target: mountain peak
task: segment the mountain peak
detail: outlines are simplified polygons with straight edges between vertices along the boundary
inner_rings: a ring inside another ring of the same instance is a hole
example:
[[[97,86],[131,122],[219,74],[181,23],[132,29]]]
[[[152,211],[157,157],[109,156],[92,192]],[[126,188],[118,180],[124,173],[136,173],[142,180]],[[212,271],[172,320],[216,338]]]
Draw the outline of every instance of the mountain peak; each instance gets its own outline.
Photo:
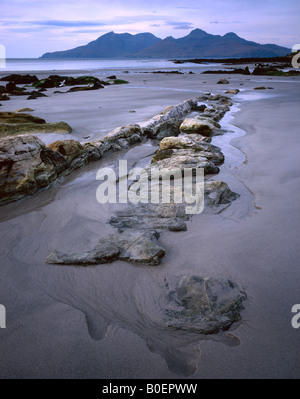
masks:
[[[236,33],[232,32],[230,32],[226,33],[223,37],[225,38],[232,39],[238,39],[236,38],[240,39],[240,38]]]
[[[191,37],[202,37],[210,34],[208,34],[208,33],[203,30],[202,30],[198,28],[197,28],[193,30],[192,30],[188,36]]]

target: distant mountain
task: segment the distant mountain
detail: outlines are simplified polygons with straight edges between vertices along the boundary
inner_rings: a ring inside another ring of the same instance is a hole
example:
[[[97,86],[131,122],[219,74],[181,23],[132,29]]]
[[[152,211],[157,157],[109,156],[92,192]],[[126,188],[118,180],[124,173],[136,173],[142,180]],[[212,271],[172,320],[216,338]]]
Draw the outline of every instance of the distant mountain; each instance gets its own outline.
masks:
[[[149,33],[144,33],[133,35],[127,33],[121,34],[117,34],[113,32],[110,32],[91,42],[86,45],[64,51],[59,51],[50,53],[46,53],[40,58],[125,58],[130,57],[142,50],[162,40]]]
[[[87,44],[70,50],[43,54],[42,58],[145,58],[208,58],[223,58],[270,57],[283,56],[290,53],[290,49],[272,44],[259,44],[252,41],[248,41],[231,32],[223,36],[210,34],[200,29],[194,29],[187,36],[177,39],[170,36],[162,40],[149,33],[144,33],[133,35],[127,33],[121,34],[110,32]]]

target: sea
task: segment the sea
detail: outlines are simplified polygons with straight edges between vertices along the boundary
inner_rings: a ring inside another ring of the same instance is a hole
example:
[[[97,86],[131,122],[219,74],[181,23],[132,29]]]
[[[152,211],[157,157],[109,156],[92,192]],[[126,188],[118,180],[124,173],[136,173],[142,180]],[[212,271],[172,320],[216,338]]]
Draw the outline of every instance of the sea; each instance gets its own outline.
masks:
[[[0,68],[0,74],[11,72],[34,72],[36,73],[49,72],[53,73],[67,71],[77,73],[86,72],[84,73],[119,72],[134,71],[138,72],[150,70],[164,71],[168,70],[173,71],[200,73],[208,69],[220,69],[221,64],[211,64],[213,63],[198,64],[187,62],[181,64],[177,64],[170,60],[156,59],[149,60],[137,59],[115,60],[117,59],[51,59],[29,58],[24,59],[14,58],[6,58],[5,68]]]

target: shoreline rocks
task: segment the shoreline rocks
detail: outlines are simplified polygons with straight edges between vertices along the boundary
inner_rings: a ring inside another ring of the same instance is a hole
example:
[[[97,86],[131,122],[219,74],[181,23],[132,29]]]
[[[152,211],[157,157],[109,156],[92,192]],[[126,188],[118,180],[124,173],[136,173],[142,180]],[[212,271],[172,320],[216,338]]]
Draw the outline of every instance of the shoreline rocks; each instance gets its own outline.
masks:
[[[159,244],[157,240],[160,233],[148,231],[131,230],[124,233],[120,233],[112,234],[105,238],[99,241],[98,245],[92,250],[77,254],[67,255],[57,251],[53,251],[46,259],[46,262],[50,264],[77,265],[85,266],[90,265],[111,263],[116,260],[120,260],[151,265],[158,265],[160,258],[164,256],[166,251]]]
[[[211,131],[220,127],[217,122],[229,108],[230,101],[228,97],[208,94],[167,108],[149,121],[141,124],[130,125],[118,128],[109,133],[105,137],[82,144],[75,140],[62,140],[54,142],[47,147],[42,141],[29,134],[21,136],[8,137],[0,141],[0,153],[2,165],[2,183],[0,205],[15,201],[32,194],[40,189],[51,185],[54,180],[93,161],[99,160],[109,153],[126,149],[150,136],[156,138],[158,133],[162,132],[162,125],[166,131],[169,122],[173,127],[176,122],[176,133],[162,140],[149,168],[153,167],[155,161],[157,166],[166,168],[182,166],[196,168],[204,168],[206,174],[217,174],[224,159],[220,149],[210,144],[210,138],[194,132],[187,134],[180,132],[186,117],[193,112],[198,112],[198,115],[193,117],[195,121],[205,127],[203,134],[207,128]],[[15,120],[14,124],[0,123],[0,131],[11,134],[17,134],[21,132],[70,132],[71,128],[66,123],[48,124],[43,119],[20,113],[2,113],[3,121]],[[23,169],[22,179],[29,179],[27,192],[25,183],[20,190],[18,178],[12,178],[11,174],[14,169]],[[38,174],[37,165],[43,169],[43,178],[35,176]],[[204,107],[199,101],[206,101],[211,104],[211,108]],[[24,155],[24,166],[18,156],[19,151]],[[5,187],[9,180],[9,192]],[[175,227],[173,229],[181,229],[182,227]],[[198,106],[202,111],[197,111]],[[32,146],[36,151],[31,151]]]
[[[247,298],[246,294],[240,286],[229,280],[222,278],[205,277],[194,275],[186,275],[180,277],[174,289],[169,292],[167,296],[167,304],[163,314],[164,320],[170,329],[182,330],[199,334],[209,335],[228,330],[233,323],[238,322],[241,318],[240,313],[244,308],[243,303]]]
[[[0,137],[14,136],[17,135],[37,133],[57,133],[66,134],[72,132],[72,128],[65,122],[51,123],[47,123],[44,119],[30,115],[25,113],[17,112],[0,112]]]

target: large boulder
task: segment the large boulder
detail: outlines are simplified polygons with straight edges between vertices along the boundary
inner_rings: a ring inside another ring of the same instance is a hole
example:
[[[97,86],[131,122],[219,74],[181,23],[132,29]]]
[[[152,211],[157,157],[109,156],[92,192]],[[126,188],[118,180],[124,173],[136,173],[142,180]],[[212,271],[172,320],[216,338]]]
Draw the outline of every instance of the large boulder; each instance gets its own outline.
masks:
[[[230,203],[238,198],[240,195],[230,190],[229,186],[225,182],[218,180],[220,181],[209,181],[205,182],[205,188],[204,192],[205,196],[205,204],[210,207],[218,207],[221,205],[231,204]]]
[[[180,131],[184,133],[200,134],[204,136],[209,137],[213,134],[215,129],[215,125],[210,121],[206,119],[194,118],[187,118],[181,123],[180,127]]]
[[[200,168],[204,168],[205,174],[214,174],[219,172],[218,166],[224,162],[224,156],[219,148],[202,140],[195,140],[193,135],[183,134],[177,137],[168,137],[163,139],[160,143],[159,150],[153,155],[151,166],[147,169],[158,168],[163,169],[167,171],[171,171],[178,168],[182,169],[187,168],[191,168],[195,169]]]
[[[58,175],[65,167],[65,159],[60,153],[53,151],[45,146],[43,142],[36,137],[31,135],[12,137],[1,139],[0,144],[0,205],[18,200],[28,195],[32,195],[39,189],[47,186],[56,179]]]
[[[240,286],[233,282],[224,278],[204,277],[192,275],[181,276],[174,289],[169,292],[167,298],[167,305],[164,314],[164,319],[169,328],[207,335],[214,334],[227,330],[234,323],[239,321],[241,317],[240,314],[243,308],[243,303],[247,297],[244,291]]]
[[[178,127],[182,122],[185,116],[192,112],[192,111],[197,105],[197,101],[190,99],[185,101],[175,106],[171,106],[166,108],[159,114],[154,117],[148,121],[141,124],[143,135],[153,138],[161,138],[172,135],[170,134],[176,135],[180,133]]]
[[[81,143],[75,140],[58,140],[48,145],[49,148],[63,155],[69,165],[75,158],[76,158],[81,155],[84,151],[84,148]]]

